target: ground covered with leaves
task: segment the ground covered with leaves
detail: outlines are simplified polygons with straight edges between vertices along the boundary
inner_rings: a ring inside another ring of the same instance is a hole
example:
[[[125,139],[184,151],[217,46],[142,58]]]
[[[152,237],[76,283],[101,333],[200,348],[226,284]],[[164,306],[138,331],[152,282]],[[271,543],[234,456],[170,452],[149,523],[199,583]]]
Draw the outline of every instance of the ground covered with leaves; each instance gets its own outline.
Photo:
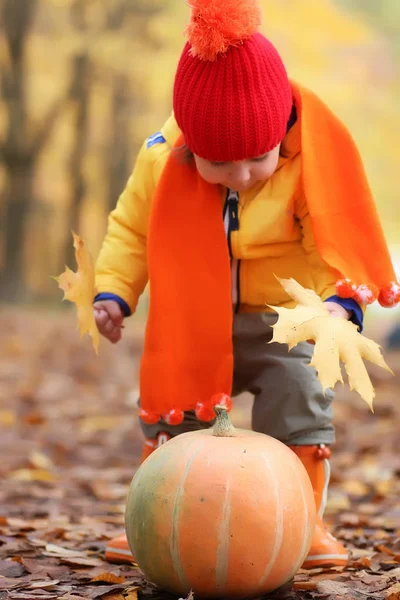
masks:
[[[79,341],[73,312],[47,313],[43,311],[2,309],[0,313],[1,346],[0,353],[0,599],[23,600],[81,599],[134,600],[141,597],[152,599],[172,598],[146,582],[136,565],[121,566],[108,563],[102,557],[107,540],[122,531],[127,490],[138,463],[141,449],[141,435],[136,416],[137,378],[143,327],[138,319],[127,327],[123,341],[116,347],[102,342],[99,358],[95,357],[88,340]],[[375,414],[370,413],[363,401],[346,389],[340,391],[335,403],[335,420],[338,438],[332,461],[332,480],[327,516],[331,529],[351,549],[352,557],[347,569],[300,571],[295,579],[292,590],[273,595],[284,600],[309,599],[400,600],[400,492],[399,427],[400,423],[399,380],[371,367],[371,375],[377,391]],[[238,426],[249,426],[249,399],[244,397],[236,402],[232,420]],[[400,356],[386,353],[389,365],[400,375]]]

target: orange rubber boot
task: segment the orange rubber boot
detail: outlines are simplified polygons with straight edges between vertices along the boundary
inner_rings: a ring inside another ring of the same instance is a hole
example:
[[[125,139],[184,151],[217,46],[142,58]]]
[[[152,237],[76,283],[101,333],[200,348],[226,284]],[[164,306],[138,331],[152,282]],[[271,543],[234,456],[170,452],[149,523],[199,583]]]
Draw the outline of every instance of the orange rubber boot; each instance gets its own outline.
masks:
[[[125,534],[121,534],[121,535],[109,541],[106,547],[105,554],[106,560],[110,562],[123,563],[130,563],[134,561],[133,557],[128,544],[127,539]],[[163,432],[158,434],[157,439],[146,439],[143,445],[141,463],[160,446],[170,440],[172,436]]]
[[[319,446],[289,446],[300,459],[305,467],[310,478],[314,493],[317,511],[317,521],[310,551],[302,566],[303,569],[308,569],[332,566],[346,566],[349,557],[348,552],[342,544],[328,532],[322,520],[323,514],[326,506],[330,473],[329,459],[331,455],[330,449],[323,444]]]

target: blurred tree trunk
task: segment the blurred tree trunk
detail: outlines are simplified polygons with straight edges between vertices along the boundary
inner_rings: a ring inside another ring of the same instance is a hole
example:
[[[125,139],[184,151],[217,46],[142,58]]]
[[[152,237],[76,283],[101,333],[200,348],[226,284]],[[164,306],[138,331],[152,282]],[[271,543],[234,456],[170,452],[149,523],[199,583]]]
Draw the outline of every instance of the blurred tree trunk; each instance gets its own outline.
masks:
[[[89,133],[89,106],[90,86],[91,66],[90,59],[86,51],[85,51],[73,57],[73,70],[71,91],[70,96],[74,106],[74,143],[72,153],[70,159],[69,170],[70,180],[72,184],[72,195],[70,207],[67,220],[67,233],[65,250],[62,257],[63,264],[74,265],[75,261],[74,249],[71,240],[71,231],[79,232],[79,223],[82,204],[86,192],[83,168],[83,163],[86,152],[86,143]]]
[[[132,110],[132,98],[130,92],[129,82],[127,77],[121,74],[115,74],[113,79],[111,127],[112,127],[108,150],[105,159],[108,172],[108,211],[115,209],[116,202],[124,187],[130,174],[131,168],[131,142],[129,134],[128,119],[129,112]]]
[[[8,56],[5,64],[1,64],[1,99],[5,108],[7,128],[0,146],[0,156],[5,168],[6,179],[5,194],[5,214],[2,232],[4,238],[5,266],[0,272],[0,301],[11,302],[20,299],[25,292],[23,281],[23,263],[25,230],[33,200],[34,173],[39,153],[50,136],[54,124],[64,103],[64,98],[56,102],[51,108],[39,127],[35,129],[28,117],[26,81],[26,48],[29,35],[38,5],[38,0],[3,0],[0,5],[1,17]]]
[[[0,298],[4,300],[12,300],[18,297],[21,287],[23,263],[23,244],[25,224],[33,194],[33,173],[36,159],[29,141],[26,102],[25,75],[25,54],[27,39],[37,7],[37,0],[32,0],[27,3],[20,0],[5,0],[2,4],[2,18],[9,59],[7,69],[2,70],[2,93],[8,117],[8,128],[2,145],[1,154],[7,177],[6,183],[4,233],[5,267],[0,276]]]

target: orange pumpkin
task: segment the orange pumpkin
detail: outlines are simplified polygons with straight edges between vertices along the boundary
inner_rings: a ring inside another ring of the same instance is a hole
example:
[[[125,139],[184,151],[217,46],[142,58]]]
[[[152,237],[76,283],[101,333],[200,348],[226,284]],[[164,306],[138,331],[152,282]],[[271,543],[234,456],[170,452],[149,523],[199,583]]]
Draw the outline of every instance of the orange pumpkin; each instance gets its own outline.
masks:
[[[196,596],[214,598],[220,597],[247,598],[262,595],[278,588],[290,580],[301,565],[309,550],[316,517],[314,496],[308,476],[300,460],[286,445],[264,434],[233,428],[225,407],[216,407],[217,419],[213,428],[179,435],[163,445],[149,456],[136,473],[129,491],[125,517],[127,537],[133,555],[148,580],[173,593],[186,596],[191,589]]]

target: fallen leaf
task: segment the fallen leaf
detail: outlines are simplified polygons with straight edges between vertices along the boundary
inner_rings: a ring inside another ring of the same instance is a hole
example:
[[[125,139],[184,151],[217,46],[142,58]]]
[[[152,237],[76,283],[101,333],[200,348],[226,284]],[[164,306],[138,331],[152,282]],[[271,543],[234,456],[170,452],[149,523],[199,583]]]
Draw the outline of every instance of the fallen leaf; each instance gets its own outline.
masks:
[[[57,476],[53,473],[45,469],[19,469],[10,473],[10,477],[22,481],[30,482],[34,481],[47,482],[54,482],[57,480]]]
[[[337,581],[333,580],[329,580],[325,581],[321,581],[317,583],[317,588],[318,592],[325,594],[336,594],[337,596],[341,596],[350,597],[350,593],[351,591],[348,585],[342,582]]]
[[[81,338],[86,332],[92,337],[92,344],[97,355],[100,341],[99,332],[95,322],[93,310],[93,301],[96,294],[95,285],[94,262],[87,248],[83,239],[79,236],[73,233],[75,256],[78,268],[76,273],[67,267],[64,273],[59,276],[54,278],[58,283],[60,288],[64,291],[64,296],[63,300],[68,300],[76,304],[77,310],[78,327],[80,332]]]
[[[78,550],[73,550],[54,544],[49,543],[45,545],[46,554],[49,556],[66,557],[81,558],[85,558],[88,556],[84,552],[76,551]]]
[[[357,560],[351,562],[351,567],[354,568],[363,569],[367,569],[371,567],[371,560],[369,557],[365,556]]]
[[[400,600],[400,583],[396,583],[396,584],[386,590],[385,600]]]
[[[130,588],[124,591],[124,596],[125,600],[138,600],[138,590],[140,590],[140,589],[137,585],[136,587]]]
[[[293,585],[293,589],[296,590],[305,591],[309,591],[316,590],[317,588],[317,583],[313,581],[300,581],[298,582],[294,582]]]
[[[90,598],[94,599],[97,598],[102,598],[106,595],[112,593],[119,592],[124,590],[124,586],[122,585],[112,585],[110,586],[101,586],[94,588],[92,588],[90,594]]]
[[[36,469],[40,469],[49,471],[50,469],[54,468],[54,465],[50,458],[41,452],[35,451],[29,455],[28,460],[32,467]]]
[[[59,580],[45,580],[41,581],[35,581],[29,584],[26,589],[45,589],[53,587],[59,583]]]
[[[112,573],[109,573],[105,572],[96,576],[89,581],[94,582],[103,582],[116,584],[125,583],[126,579],[126,578],[122,576],[118,576]]]
[[[97,558],[84,558],[64,557],[60,558],[61,562],[68,565],[80,567],[83,566],[90,566],[95,567],[104,565],[103,561]]]
[[[0,413],[0,425],[4,427],[11,427],[15,424],[16,420],[16,417],[14,412],[10,410],[1,410]]]
[[[293,279],[286,280],[277,278],[285,290],[298,304],[293,310],[282,307],[269,306],[279,314],[278,322],[273,326],[273,338],[270,343],[278,342],[287,344],[290,350],[299,343],[310,340],[315,340],[314,352],[310,365],[317,370],[318,378],[324,390],[332,389],[338,381],[343,383],[340,361],[344,363],[348,378],[350,389],[357,391],[372,410],[375,392],[363,361],[366,359],[393,374],[383,357],[378,344],[360,334],[356,325],[349,321],[331,316],[318,296],[311,290],[305,289]]]
[[[25,569],[22,565],[11,560],[0,560],[0,576],[11,578],[19,577],[25,573]]]
[[[385,553],[391,556],[395,556],[395,552],[394,552],[389,548],[386,546],[382,544],[378,545],[377,544],[376,548],[379,552],[384,553]]]

